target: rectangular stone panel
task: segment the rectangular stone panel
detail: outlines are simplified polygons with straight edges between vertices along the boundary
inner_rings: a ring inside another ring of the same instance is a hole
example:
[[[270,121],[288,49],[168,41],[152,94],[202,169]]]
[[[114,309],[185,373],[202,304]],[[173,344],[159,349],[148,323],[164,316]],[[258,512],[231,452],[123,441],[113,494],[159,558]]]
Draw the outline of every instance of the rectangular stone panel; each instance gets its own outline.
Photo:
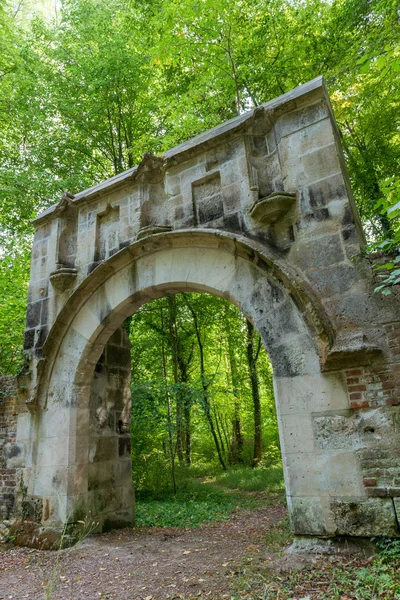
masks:
[[[282,168],[282,175],[286,190],[295,190],[305,185],[309,185],[317,181],[339,173],[340,167],[336,144],[332,141],[333,143],[300,156],[294,151],[289,155],[288,160],[283,163]]]
[[[365,496],[361,472],[357,457],[354,452],[328,453],[301,453],[285,455],[285,467],[290,483],[290,494],[305,497],[309,496],[352,497]]]
[[[296,249],[295,261],[300,268],[306,270],[310,268],[317,268],[331,266],[343,262],[345,258],[339,233],[320,237],[314,240],[308,240],[307,243],[300,245]]]
[[[343,375],[339,373],[335,374],[317,374],[313,376],[307,375],[294,378],[275,378],[275,394],[281,415],[304,414],[316,413],[324,411],[344,410],[348,408],[348,400],[346,384]]]
[[[117,251],[119,247],[119,207],[117,206],[113,208],[108,207],[104,213],[97,215],[96,247],[95,257],[95,261],[104,260]]]
[[[223,216],[224,212],[221,194],[221,188],[220,173],[218,172],[212,174],[209,176],[192,183],[192,194],[194,213],[199,224],[203,224],[217,219]]]

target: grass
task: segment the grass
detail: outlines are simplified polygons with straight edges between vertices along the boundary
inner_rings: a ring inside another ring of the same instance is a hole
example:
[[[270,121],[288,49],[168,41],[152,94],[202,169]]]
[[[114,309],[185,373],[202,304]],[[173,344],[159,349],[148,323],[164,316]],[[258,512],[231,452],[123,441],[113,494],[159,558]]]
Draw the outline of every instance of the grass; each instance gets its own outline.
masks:
[[[182,469],[178,477],[178,491],[176,495],[169,491],[163,491],[156,493],[138,492],[136,506],[136,527],[181,527],[186,528],[197,527],[206,522],[227,520],[237,507],[253,509],[263,506],[266,502],[265,496],[246,493],[256,491],[282,492],[283,488],[282,470],[276,467],[253,469],[249,467],[234,468],[224,473],[215,472],[212,476],[204,476],[204,470],[198,469]]]
[[[184,490],[180,491],[175,495],[171,493],[165,494],[161,497],[149,495],[139,495],[136,504],[136,527],[181,527],[186,528],[197,527],[204,523],[212,521],[222,521],[228,519],[237,507],[255,509],[265,504],[265,498],[246,495],[239,491],[225,490],[210,483],[190,482]]]
[[[356,600],[400,600],[400,541],[393,541],[389,546],[371,559],[367,559],[361,556],[352,558],[344,557],[333,559],[320,559],[316,565],[291,574],[285,582],[279,586],[280,598],[284,600],[291,598],[297,594],[308,595],[319,600],[337,600],[341,599]],[[276,598],[276,589],[270,598]]]
[[[353,555],[316,556],[314,562],[300,569],[294,569],[285,573],[271,569],[263,559],[250,569],[244,557],[243,568],[239,569],[231,600],[295,600],[303,597],[312,600],[400,600],[400,540],[384,540],[379,543],[380,551],[370,559],[363,554]],[[281,555],[282,548],[290,542],[291,537],[287,517],[270,529],[266,537],[267,548]]]
[[[284,491],[283,471],[281,465],[275,465],[270,467],[264,467],[252,468],[240,466],[231,467],[228,471],[222,472],[210,479],[210,481],[231,489],[237,489],[245,491],[272,491],[279,492]]]
[[[280,521],[269,526],[269,528],[265,538],[266,545],[268,546],[269,551],[280,552],[291,544],[293,540],[293,535],[290,528],[290,524],[288,516],[286,516]]]

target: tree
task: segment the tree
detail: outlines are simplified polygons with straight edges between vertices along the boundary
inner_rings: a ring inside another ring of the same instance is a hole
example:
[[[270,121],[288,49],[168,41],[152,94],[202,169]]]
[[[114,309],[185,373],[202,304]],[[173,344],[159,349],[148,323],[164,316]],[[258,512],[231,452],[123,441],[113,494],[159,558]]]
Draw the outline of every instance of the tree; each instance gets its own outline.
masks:
[[[228,302],[206,294],[187,293],[152,301],[145,305],[133,316],[131,325],[132,357],[132,421],[135,474],[139,482],[143,480],[138,468],[149,472],[146,485],[152,485],[153,477],[151,473],[164,460],[171,466],[171,456],[177,457],[180,464],[186,463],[188,446],[181,430],[182,420],[185,428],[187,423],[184,413],[185,406],[190,408],[190,441],[191,463],[218,461],[223,470],[236,460],[232,445],[237,439],[237,420],[240,428],[240,459],[242,463],[253,464],[254,454],[254,404],[247,360],[248,338],[247,322],[239,310]],[[257,373],[259,412],[268,442],[262,448],[273,462],[279,455],[272,381],[272,369],[267,356],[262,350],[257,334],[253,331],[254,360],[258,363]],[[149,416],[144,421],[142,414]],[[179,364],[184,365],[182,372]]]
[[[251,387],[254,410],[254,443],[253,464],[256,465],[262,460],[262,424],[261,407],[259,387],[259,382],[257,370],[257,361],[261,345],[261,339],[255,336],[254,325],[247,319],[247,357]],[[256,350],[254,347],[254,338],[256,337]]]

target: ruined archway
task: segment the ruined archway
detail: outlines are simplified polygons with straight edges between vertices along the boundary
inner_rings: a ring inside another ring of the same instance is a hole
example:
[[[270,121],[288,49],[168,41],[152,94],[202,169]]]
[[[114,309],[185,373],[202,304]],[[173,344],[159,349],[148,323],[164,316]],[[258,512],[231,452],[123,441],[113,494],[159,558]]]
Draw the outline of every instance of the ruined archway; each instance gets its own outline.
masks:
[[[66,194],[60,203],[37,218],[25,346],[31,357],[31,378],[19,419],[17,441],[24,493],[22,498],[31,528],[25,542],[42,539],[89,514],[100,528],[131,523],[133,502],[125,429],[130,395],[122,393],[128,374],[127,355],[121,323],[142,304],[155,297],[182,291],[206,291],[233,301],[255,325],[270,356],[273,369],[289,511],[295,534],[320,536],[389,534],[399,536],[396,443],[398,439],[399,303],[394,294],[389,300],[372,294],[374,284],[369,264],[358,256],[364,242],[351,194],[327,94],[319,78],[166,153],[162,158],[146,155],[139,166],[75,197]],[[108,386],[111,395],[119,389],[107,434],[96,429],[90,400]],[[115,493],[110,492],[110,471]]]

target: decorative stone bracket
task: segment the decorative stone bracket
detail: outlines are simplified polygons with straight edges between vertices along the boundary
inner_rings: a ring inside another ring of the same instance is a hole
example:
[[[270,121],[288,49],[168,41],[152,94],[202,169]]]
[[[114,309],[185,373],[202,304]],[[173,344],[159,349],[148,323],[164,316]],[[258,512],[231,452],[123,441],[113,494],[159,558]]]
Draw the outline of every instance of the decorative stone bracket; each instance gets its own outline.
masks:
[[[367,335],[360,331],[343,334],[339,334],[327,355],[323,365],[323,371],[328,371],[333,369],[346,368],[368,364],[370,363],[372,359],[378,356],[382,353],[382,349],[368,339]]]
[[[293,206],[296,200],[296,194],[283,192],[274,192],[267,197],[256,200],[251,207],[249,211],[250,217],[252,218],[260,223],[274,223],[283,217]]]
[[[72,286],[77,276],[78,272],[76,268],[73,268],[61,266],[55,271],[48,276],[53,287],[59,292],[63,292],[68,289]]]

